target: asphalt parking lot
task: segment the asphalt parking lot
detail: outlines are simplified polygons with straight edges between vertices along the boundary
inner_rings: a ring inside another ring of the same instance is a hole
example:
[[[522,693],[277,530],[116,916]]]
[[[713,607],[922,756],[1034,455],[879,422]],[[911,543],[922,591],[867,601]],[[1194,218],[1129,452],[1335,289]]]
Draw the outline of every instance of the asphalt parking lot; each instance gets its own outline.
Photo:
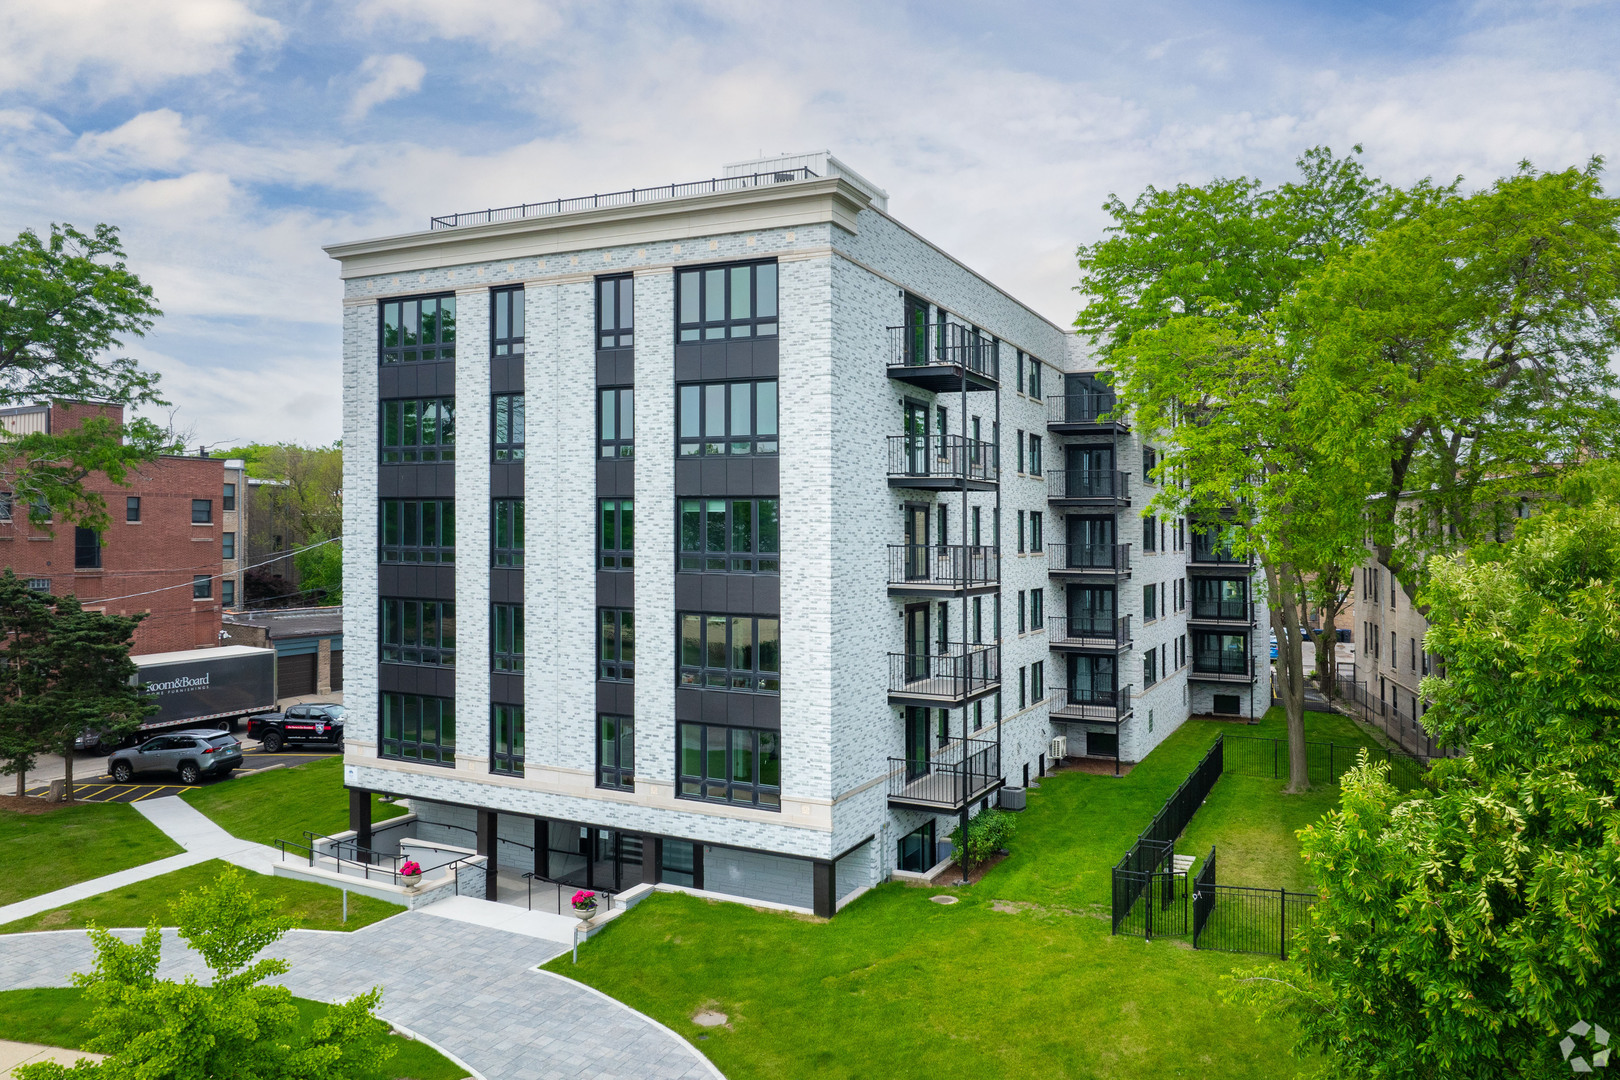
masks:
[[[86,802],[137,802],[145,799],[178,794],[188,787],[179,783],[141,783],[117,784],[104,771],[91,778],[75,782],[73,799]],[[265,752],[260,746],[244,741],[242,762],[228,778],[206,778],[197,786],[204,787],[212,784],[229,782],[237,773],[252,772],[279,767],[288,767],[332,756],[341,752],[338,748],[314,748],[295,751],[287,750],[273,754]],[[48,785],[41,784],[25,789],[28,796],[43,797],[48,794]]]

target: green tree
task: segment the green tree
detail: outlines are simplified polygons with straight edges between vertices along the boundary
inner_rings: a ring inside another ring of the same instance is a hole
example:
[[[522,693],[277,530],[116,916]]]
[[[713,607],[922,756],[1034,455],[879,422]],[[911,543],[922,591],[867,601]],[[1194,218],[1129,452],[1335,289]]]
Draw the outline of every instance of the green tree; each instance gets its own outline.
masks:
[[[301,590],[327,604],[342,604],[342,556],[341,537],[330,539],[319,535],[310,538],[309,546],[294,555]]]
[[[1252,973],[1234,991],[1298,1022],[1301,1048],[1326,1054],[1328,1076],[1384,1080],[1568,1076],[1557,1042],[1580,1019],[1615,1030],[1620,999],[1620,550],[1620,468],[1608,463],[1566,486],[1573,500],[1525,523],[1513,539],[1435,561],[1424,594],[1432,626],[1424,644],[1445,658],[1445,675],[1424,680],[1433,704],[1423,720],[1439,737],[1469,746],[1468,756],[1436,764],[1434,795],[1407,799],[1387,784],[1384,767],[1364,765],[1345,777],[1340,809],[1300,833],[1321,896],[1294,944],[1299,964]]]
[[[386,1042],[387,1027],[372,1014],[382,995],[378,988],[333,1007],[305,1033],[290,990],[263,982],[290,970],[286,960],[253,957],[282,937],[293,922],[248,890],[242,871],[232,867],[215,884],[181,896],[174,906],[180,937],[201,955],[212,973],[211,986],[157,978],[162,938],[155,920],[138,943],[128,944],[99,928],[91,931],[97,957],[93,972],[74,975],[74,984],[84,989],[93,1007],[86,1049],[111,1055],[99,1064],[82,1060],[71,1069],[52,1062],[18,1068],[17,1080],[149,1080],[161,1077],[240,1077],[258,1080],[341,1080],[372,1075],[393,1052]]]
[[[294,550],[293,567],[296,572],[297,590],[319,602],[341,603],[342,545],[335,543],[305,551],[298,550],[342,534],[342,444],[337,441],[329,446],[302,446],[295,444],[253,444],[215,452],[217,456],[244,459],[249,476],[271,482],[252,486],[247,520],[251,538],[247,549],[254,552]],[[257,601],[274,599],[257,575],[249,588],[249,600]],[[285,562],[273,564],[277,574],[285,569]],[[268,579],[272,569],[268,567],[262,573]]]
[[[6,759],[0,774],[16,775],[16,796],[24,796],[26,773],[35,766],[40,755],[48,751],[41,734],[47,718],[41,709],[48,671],[42,662],[55,621],[55,597],[30,588],[7,567],[0,571],[0,755]]]
[[[142,370],[134,358],[104,356],[130,336],[142,336],[159,314],[149,287],[127,268],[116,228],[101,223],[88,235],[69,225],[52,225],[46,239],[27,229],[11,243],[0,247],[0,407],[43,401],[91,401],[126,406],[167,404],[157,394],[158,375]],[[18,435],[0,431],[0,477],[20,505],[29,505],[31,518],[43,526],[52,513],[89,528],[104,528],[108,520],[103,499],[83,485],[92,473],[102,473],[121,485],[130,469],[172,448],[173,440],[149,420],[127,418],[121,426],[106,417],[92,416],[68,430]]]

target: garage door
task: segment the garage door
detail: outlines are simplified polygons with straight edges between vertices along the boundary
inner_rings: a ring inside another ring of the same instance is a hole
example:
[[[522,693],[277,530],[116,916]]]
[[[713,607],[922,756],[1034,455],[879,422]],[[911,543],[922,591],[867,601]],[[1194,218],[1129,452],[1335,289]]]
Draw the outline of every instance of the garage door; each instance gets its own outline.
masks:
[[[277,694],[281,698],[316,694],[317,657],[313,652],[299,655],[281,656],[277,657]]]
[[[343,670],[342,666],[343,656],[343,650],[335,650],[330,653],[330,688],[334,693],[342,690],[342,680]]]

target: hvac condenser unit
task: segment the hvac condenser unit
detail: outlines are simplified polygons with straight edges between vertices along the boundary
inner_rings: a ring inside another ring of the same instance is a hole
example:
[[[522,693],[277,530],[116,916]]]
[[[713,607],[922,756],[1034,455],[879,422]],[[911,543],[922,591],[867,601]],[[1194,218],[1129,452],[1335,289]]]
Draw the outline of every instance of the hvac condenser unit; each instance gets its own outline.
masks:
[[[1050,757],[1055,761],[1060,761],[1068,756],[1067,741],[1066,736],[1061,735],[1053,737],[1050,748]]]

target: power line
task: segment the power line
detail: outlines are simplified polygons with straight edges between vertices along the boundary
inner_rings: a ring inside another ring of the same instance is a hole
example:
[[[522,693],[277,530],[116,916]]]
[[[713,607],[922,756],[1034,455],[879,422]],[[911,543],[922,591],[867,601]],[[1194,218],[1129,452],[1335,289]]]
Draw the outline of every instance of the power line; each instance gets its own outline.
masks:
[[[315,549],[331,543],[341,543],[342,537],[338,536],[276,555],[262,561],[229,573],[221,573],[208,576],[209,581],[220,580],[273,562],[280,561],[288,556]],[[91,602],[98,604],[131,599],[181,588],[194,588],[196,581],[194,580],[152,590],[122,596],[98,598]]]

